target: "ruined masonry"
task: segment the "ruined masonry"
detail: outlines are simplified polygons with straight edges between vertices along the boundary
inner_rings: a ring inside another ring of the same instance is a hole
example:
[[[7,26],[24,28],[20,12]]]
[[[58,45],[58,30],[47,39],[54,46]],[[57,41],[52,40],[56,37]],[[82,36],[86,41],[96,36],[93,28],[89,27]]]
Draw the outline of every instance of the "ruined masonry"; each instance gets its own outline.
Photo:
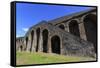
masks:
[[[65,16],[49,21],[42,21],[35,25],[31,27],[25,35],[24,37],[17,37],[16,40],[16,50],[18,51],[35,52],[53,53],[54,53],[62,55],[69,55],[84,56],[88,56],[93,57],[95,56],[97,51],[96,52],[97,48],[97,9],[95,8],[91,8],[91,9],[84,11],[80,11],[82,12],[75,13]]]

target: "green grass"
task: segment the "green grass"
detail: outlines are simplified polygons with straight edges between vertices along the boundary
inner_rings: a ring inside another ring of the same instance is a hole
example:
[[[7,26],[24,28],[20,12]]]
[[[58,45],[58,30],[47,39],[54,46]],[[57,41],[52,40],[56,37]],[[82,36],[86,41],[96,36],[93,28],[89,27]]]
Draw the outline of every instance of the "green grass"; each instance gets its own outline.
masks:
[[[51,54],[47,53],[43,53],[39,52],[38,53],[34,52],[36,53],[22,52],[17,52],[17,65],[22,65],[35,64],[42,64],[53,63],[57,63],[68,62],[72,62],[85,61],[91,61],[95,60],[95,59],[88,57],[83,57],[71,56],[67,56],[54,54],[49,53]]]

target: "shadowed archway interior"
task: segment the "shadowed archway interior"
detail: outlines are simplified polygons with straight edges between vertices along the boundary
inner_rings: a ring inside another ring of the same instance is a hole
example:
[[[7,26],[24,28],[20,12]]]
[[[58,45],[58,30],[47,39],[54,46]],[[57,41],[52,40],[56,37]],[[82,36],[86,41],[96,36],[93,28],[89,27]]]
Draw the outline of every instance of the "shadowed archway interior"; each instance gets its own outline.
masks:
[[[56,35],[52,37],[51,40],[51,44],[52,52],[55,53],[60,54],[60,40],[59,36]]]
[[[74,35],[79,37],[80,36],[78,23],[76,20],[72,20],[69,24],[69,29],[70,33]]]
[[[44,29],[42,33],[43,39],[43,52],[46,52],[47,54],[48,48],[48,30],[46,29]]]
[[[97,19],[96,15],[92,14],[87,15],[84,19],[84,24],[86,33],[87,41],[92,42],[94,44],[95,52],[96,52],[97,48],[96,50],[97,46],[97,41],[96,43],[97,39],[97,36],[96,38],[97,34],[97,20],[95,19]]]
[[[28,39],[28,37],[26,37],[26,46],[25,51],[27,49]]]
[[[63,29],[64,31],[65,29],[64,25],[60,24],[62,25],[59,25],[59,28]]]
[[[23,50],[23,46],[21,44],[20,46],[20,51],[22,51]]]
[[[36,52],[38,52],[38,48],[40,35],[40,28],[37,28],[36,32],[37,36],[37,41]]]

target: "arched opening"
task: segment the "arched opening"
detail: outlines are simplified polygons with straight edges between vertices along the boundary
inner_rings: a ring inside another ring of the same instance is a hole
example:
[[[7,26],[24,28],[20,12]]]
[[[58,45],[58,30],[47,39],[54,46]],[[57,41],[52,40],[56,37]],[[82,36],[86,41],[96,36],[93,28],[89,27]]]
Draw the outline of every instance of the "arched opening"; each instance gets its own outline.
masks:
[[[59,36],[56,35],[52,37],[51,40],[51,48],[53,53],[61,54],[60,53],[60,40]]]
[[[21,52],[23,48],[21,44],[20,47]]]
[[[84,24],[86,33],[87,41],[89,41],[93,43],[94,45],[95,51],[96,53],[97,47],[97,19],[96,15],[92,14],[87,15],[84,19]]]
[[[76,36],[80,36],[78,23],[76,20],[72,20],[69,24],[69,29],[70,33]]]
[[[48,49],[47,44],[48,46],[47,42],[48,44],[48,30],[46,28],[45,31],[44,29],[42,33],[43,39],[43,52],[46,52],[47,54]]]
[[[64,25],[60,24],[62,25],[59,25],[59,29],[60,28],[64,30],[65,29]]]
[[[36,52],[38,51],[39,40],[40,34],[40,28],[37,28],[36,32],[37,36],[37,41]]]
[[[26,37],[26,46],[25,51],[27,49],[28,39],[28,37]]]
[[[34,32],[32,29],[31,34],[31,42],[30,53],[32,50],[32,46],[33,42]]]

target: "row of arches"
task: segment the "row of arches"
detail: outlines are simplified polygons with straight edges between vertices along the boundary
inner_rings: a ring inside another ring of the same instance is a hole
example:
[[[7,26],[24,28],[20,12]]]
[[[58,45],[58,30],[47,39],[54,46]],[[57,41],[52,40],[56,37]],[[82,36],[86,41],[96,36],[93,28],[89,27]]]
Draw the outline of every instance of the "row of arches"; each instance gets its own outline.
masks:
[[[51,47],[52,53],[55,53],[60,54],[60,48],[61,44],[60,46],[60,40],[59,36],[55,35],[51,38]],[[49,33],[47,29],[46,29],[42,31],[44,32],[42,34],[43,38],[43,52],[46,52],[47,54],[48,48],[48,33]]]
[[[84,25],[82,26],[84,26],[86,35],[87,41],[89,41],[93,43],[96,50],[97,40],[97,36],[96,38],[97,34],[97,19],[96,15],[92,14],[89,14],[85,16],[83,20]],[[68,25],[69,27],[69,32],[74,35],[80,37],[79,25],[77,21],[78,20],[74,20],[70,21]],[[58,26],[60,27],[59,28],[63,29],[64,30],[65,30],[65,26],[62,24]]]
[[[51,38],[51,47],[52,53],[55,53],[60,54],[60,40],[59,36],[55,35]],[[47,53],[49,49],[48,46],[48,35],[49,33],[47,29],[44,29],[42,32],[42,39],[43,45],[42,43],[43,47],[43,52]],[[36,52],[38,52],[39,48],[40,34],[40,28],[38,28],[36,29],[37,43],[36,48]],[[34,42],[33,43],[34,38],[33,40],[34,36],[34,31],[32,29],[31,34],[31,40],[30,53],[32,50],[32,46]],[[28,41],[29,40],[28,37],[26,37],[26,47],[27,49]],[[50,41],[49,40],[49,42],[50,42]]]
[[[84,25],[86,34],[87,40],[88,41],[92,42],[94,44],[95,52],[97,47],[97,45],[96,47],[97,43],[96,40],[97,42],[96,32],[97,34],[97,30],[96,27],[97,29],[97,24],[96,15],[90,14],[86,16],[85,15],[83,22],[84,20]],[[40,35],[40,31],[42,34],[42,38],[43,46],[43,52],[47,53],[49,48],[48,49],[48,41],[49,35],[48,37],[49,31],[46,29],[42,30],[42,33],[40,28],[39,28],[37,28],[36,31],[36,37],[37,35],[36,44],[36,51],[37,53],[39,49]],[[49,42],[51,42],[51,49],[53,53],[55,53],[60,54],[61,50],[60,45],[61,47],[61,41],[59,36],[55,35],[56,36],[51,37],[51,40]],[[69,22],[69,30],[71,34],[75,35],[80,37],[79,25],[77,21],[75,20],[73,20]],[[34,37],[34,32],[32,29],[31,34],[31,42],[30,51],[32,51],[32,45],[34,42],[33,43]],[[65,26],[62,24],[58,26],[60,27],[59,28],[63,29],[64,30],[65,30]],[[27,36],[26,39],[26,49],[27,47],[29,38]]]
[[[16,43],[16,50],[22,51],[23,49],[23,45],[24,41],[23,37],[19,37],[21,38],[17,38],[16,41],[17,45]]]
[[[19,38],[15,40],[17,41],[15,42],[23,42],[23,38]]]
[[[79,31],[79,30],[78,26],[79,28],[78,23],[76,20],[71,20],[73,21],[69,22],[69,30],[71,34],[78,36],[80,36]],[[62,24],[58,26],[60,28],[64,30],[65,30],[65,26]]]

